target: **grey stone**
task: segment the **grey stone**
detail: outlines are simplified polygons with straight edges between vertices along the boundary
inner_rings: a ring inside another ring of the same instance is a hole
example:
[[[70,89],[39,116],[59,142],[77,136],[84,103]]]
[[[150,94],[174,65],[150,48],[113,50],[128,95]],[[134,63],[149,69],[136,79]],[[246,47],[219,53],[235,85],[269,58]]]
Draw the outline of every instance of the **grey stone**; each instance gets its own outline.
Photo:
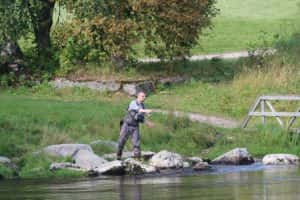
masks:
[[[60,88],[73,87],[77,87],[88,88],[93,90],[97,90],[102,92],[106,91],[113,92],[120,90],[121,86],[121,84],[117,82],[111,81],[101,81],[103,82],[98,81],[94,81],[78,82],[68,80],[64,79],[57,79],[55,80],[50,82],[50,86],[51,85],[55,88]]]
[[[192,165],[194,165],[200,162],[204,162],[203,161],[200,157],[186,157],[188,158],[184,159]]]
[[[214,159],[211,163],[212,164],[216,164],[233,165],[243,165],[250,164],[254,163],[254,159],[252,157],[248,152],[246,148],[236,148]]]
[[[125,174],[125,170],[126,166],[125,165],[122,161],[116,160],[114,161],[108,162],[97,167],[93,169],[95,171],[100,174],[111,175],[120,175]]]
[[[8,158],[3,156],[0,156],[0,165],[3,165],[7,167],[12,169],[17,170],[18,167]]]
[[[109,82],[103,82],[91,81],[89,82],[83,82],[78,84],[79,87],[86,87],[93,90],[96,90],[104,92],[105,91],[114,92],[118,91],[121,87],[121,84],[116,82],[111,81]]]
[[[0,156],[0,164],[10,164],[11,162],[12,161],[8,158],[3,156]]]
[[[124,84],[122,89],[123,89],[124,92],[132,96],[136,95],[136,85],[134,84]]]
[[[206,162],[199,162],[193,166],[193,169],[197,171],[207,170],[211,169],[211,166]]]
[[[76,152],[80,150],[86,150],[92,152],[94,152],[93,151],[90,145],[82,144],[58,144],[56,145],[51,145],[46,147],[41,151],[44,152],[46,154],[53,156],[66,157],[75,155]]]
[[[125,170],[127,174],[133,174],[137,175],[138,174],[152,173],[159,172],[157,171],[159,170],[152,166],[144,164],[143,163],[132,158],[129,158],[124,161],[124,162],[126,166]]]
[[[142,151],[141,154],[141,158],[145,159],[143,160],[149,160],[154,154],[155,156],[155,152],[147,151]],[[116,153],[112,153],[110,154],[106,154],[102,155],[103,158],[109,160],[116,160]],[[123,152],[122,157],[124,159],[130,158],[134,157],[132,152]]]
[[[189,168],[191,166],[189,162],[183,162],[183,167],[185,168]]]
[[[80,168],[88,170],[93,170],[93,169],[98,167],[108,162],[104,159],[98,156],[92,152],[88,150],[80,150],[76,152],[76,153],[73,157],[73,161],[74,161],[76,165],[80,166]]]
[[[182,168],[184,163],[183,164],[183,160],[182,156],[176,153],[165,151],[167,150],[163,150],[156,154],[151,158],[149,163],[153,166],[160,169],[171,168]]]
[[[265,165],[298,165],[299,163],[299,157],[295,155],[289,154],[270,154],[263,157],[262,163]]]
[[[81,167],[73,163],[67,162],[63,162],[61,163],[53,163],[51,164],[49,169],[52,171],[55,171],[61,169],[67,169],[81,171],[86,171],[85,169],[79,168]]]
[[[72,81],[67,80],[63,79],[57,79],[48,83],[52,86],[52,87],[60,89],[60,88],[73,87],[77,85]]]

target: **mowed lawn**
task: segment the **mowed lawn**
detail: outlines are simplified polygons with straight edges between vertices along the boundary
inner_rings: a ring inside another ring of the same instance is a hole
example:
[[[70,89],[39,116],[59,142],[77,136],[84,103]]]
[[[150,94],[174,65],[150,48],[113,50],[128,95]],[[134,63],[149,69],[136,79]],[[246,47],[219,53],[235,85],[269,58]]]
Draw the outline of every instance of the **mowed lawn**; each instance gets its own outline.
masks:
[[[267,0],[263,1],[257,0],[218,0],[217,6],[220,10],[220,12],[213,20],[213,28],[205,30],[203,35],[200,36],[199,43],[192,49],[191,54],[219,53],[246,50],[256,48],[268,45],[278,38],[287,37],[297,30],[298,24],[300,17],[300,0],[289,0],[285,1],[279,0]],[[139,56],[144,56],[142,49],[144,45],[140,44],[135,48],[139,51]]]
[[[214,26],[212,30],[207,32],[208,35],[201,38],[198,45],[191,52],[195,54],[199,53],[224,52],[231,51],[245,50],[251,47],[256,46],[264,45],[265,42],[272,42],[273,39],[277,37],[287,37],[292,33],[296,31],[300,15],[300,0],[289,0],[285,1],[279,0],[267,0],[263,1],[255,0],[218,0],[218,8],[220,9],[220,13],[213,21]]]

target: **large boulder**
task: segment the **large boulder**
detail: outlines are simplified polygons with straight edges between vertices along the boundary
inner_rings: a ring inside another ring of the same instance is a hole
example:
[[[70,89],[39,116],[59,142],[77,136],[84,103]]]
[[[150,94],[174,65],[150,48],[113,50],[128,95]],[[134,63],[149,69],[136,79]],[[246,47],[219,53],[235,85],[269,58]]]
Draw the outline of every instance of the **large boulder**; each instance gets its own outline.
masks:
[[[185,160],[193,166],[194,165],[200,162],[203,162],[202,158],[198,157],[187,157]]]
[[[122,161],[116,160],[114,161],[108,162],[97,167],[93,169],[96,172],[100,174],[109,175],[121,175],[125,174],[125,170],[126,166],[125,165]]]
[[[76,154],[79,150],[86,150],[92,152],[94,152],[93,151],[90,145],[82,144],[60,144],[56,145],[52,145],[45,147],[42,151],[46,154],[53,156],[66,157],[71,157]]]
[[[147,151],[142,151],[141,154],[141,158],[145,159],[143,160],[149,160],[154,154],[155,156],[155,152]],[[103,158],[109,160],[116,160],[117,156],[116,158],[116,153],[112,153],[110,154],[106,154],[102,155]],[[133,158],[134,156],[132,152],[123,152],[122,157],[124,160],[129,158]]]
[[[173,168],[182,168],[184,163],[183,160],[182,156],[176,153],[165,151],[167,150],[163,150],[156,154],[151,158],[149,163],[153,166],[160,169]]]
[[[127,174],[132,174],[136,175],[138,174],[153,173],[158,172],[158,169],[152,166],[144,164],[141,162],[132,158],[129,158],[124,161],[126,167],[125,170]]]
[[[236,148],[214,159],[211,163],[212,164],[216,164],[233,165],[245,165],[254,163],[254,159],[253,158],[249,153],[246,148]]]
[[[55,79],[55,80],[50,82],[50,86],[51,84],[54,88],[58,88],[73,87],[77,87],[88,88],[93,90],[97,90],[101,92],[107,91],[111,92],[115,92],[121,89],[121,85],[119,82],[109,81],[85,81],[87,82],[72,81],[64,79]]]
[[[52,171],[55,171],[61,169],[67,169],[71,170],[84,171],[88,171],[84,169],[83,169],[79,166],[73,163],[67,162],[64,162],[60,163],[53,163],[51,164],[49,169]]]
[[[12,161],[8,158],[3,156],[0,156],[0,164],[10,164],[11,162]]]
[[[263,157],[262,163],[266,165],[295,165],[299,164],[299,157],[295,155],[289,154],[270,154]]]
[[[100,157],[92,152],[88,150],[79,150],[73,157],[73,162],[77,165],[81,167],[82,169],[91,170],[104,164],[108,162],[104,159]]]
[[[211,166],[206,162],[201,162],[203,161],[196,163],[193,167],[193,168],[195,171],[210,170],[211,168]]]
[[[87,82],[78,83],[78,86],[81,87],[86,87],[93,90],[97,90],[102,92],[107,91],[111,92],[115,92],[121,89],[121,84],[116,82],[111,81],[109,82],[103,82],[93,81],[89,81]]]
[[[17,169],[17,167],[9,158],[2,156],[0,156],[0,165],[4,165],[5,166],[13,169]]]

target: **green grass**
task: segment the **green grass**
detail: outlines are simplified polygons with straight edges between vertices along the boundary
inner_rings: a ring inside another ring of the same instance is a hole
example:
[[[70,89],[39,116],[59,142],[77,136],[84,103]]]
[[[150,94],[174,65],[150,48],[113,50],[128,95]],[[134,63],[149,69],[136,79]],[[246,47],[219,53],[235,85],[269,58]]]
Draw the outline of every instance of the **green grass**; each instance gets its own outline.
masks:
[[[3,179],[14,178],[16,175],[15,171],[12,169],[4,165],[0,164],[0,180]]]
[[[51,164],[51,163],[58,162],[64,162],[69,161],[70,163],[70,160],[66,159],[51,157],[41,154],[37,155],[33,155],[27,154],[29,155],[24,156],[20,162],[19,160],[19,163],[21,167],[21,169],[18,174],[20,178],[61,178],[59,179],[66,178],[73,178],[85,176],[87,175],[86,172],[63,169],[55,171],[50,171],[49,168]]]
[[[182,85],[167,87],[161,87],[159,91],[148,99],[149,104],[153,107],[172,110],[177,110],[202,113],[212,115],[222,116],[242,120],[246,115],[250,107],[254,102],[258,96],[264,95],[279,94],[285,95],[292,94],[299,94],[300,88],[300,80],[299,76],[300,72],[299,60],[298,53],[299,55],[300,34],[295,34],[288,39],[283,39],[275,44],[279,51],[274,56],[262,56],[245,59],[239,62],[231,64],[224,62],[219,62],[214,69],[209,66],[203,68],[203,74],[199,74],[196,78]],[[298,102],[274,102],[275,108],[279,110],[294,111],[300,106]]]
[[[220,10],[220,14],[213,20],[213,27],[212,31],[207,31],[208,35],[200,39],[199,44],[192,51],[193,54],[202,53],[222,52],[244,50],[253,45],[259,47],[262,45],[262,39],[272,41],[274,35],[287,37],[293,33],[294,33],[298,23],[300,14],[300,0],[294,0],[285,1],[275,0],[268,0],[264,1],[254,0],[246,0],[242,1],[238,0],[218,0],[217,6]]]
[[[298,155],[300,154],[299,142],[300,142],[299,134],[294,133],[285,131],[276,124],[270,124],[266,126],[256,126],[255,129],[246,130],[236,129],[229,132],[225,132],[222,136],[217,142],[210,150],[207,155],[210,158],[214,158],[219,155],[232,149],[238,147],[246,147],[250,153],[254,156],[261,159],[264,155],[274,153],[289,153],[293,154]]]
[[[22,87],[2,90],[0,97],[0,149],[1,155],[13,158],[20,167],[19,176],[25,178],[37,178],[54,177],[59,178],[83,176],[87,174],[67,171],[50,172],[49,168],[50,162],[65,161],[44,156],[32,156],[32,153],[48,145],[63,143],[90,143],[98,139],[117,141],[119,133],[119,121],[124,114],[127,106],[131,98],[117,94],[101,93],[79,88],[54,90],[46,84],[29,88]],[[277,59],[264,58],[265,66],[259,66],[232,73],[228,78],[224,75],[230,68],[219,75],[224,78],[217,80],[213,78],[219,70],[209,72],[205,79],[193,80],[185,84],[176,86],[159,88],[157,92],[149,97],[147,102],[149,107],[167,109],[175,109],[185,111],[202,112],[208,114],[213,114],[241,119],[246,113],[255,96],[264,93],[276,92],[296,94],[299,89],[299,70],[298,66],[289,61],[285,67],[278,67],[277,63],[282,63],[282,59],[276,55]],[[185,118],[178,118],[168,115],[152,114],[150,119],[157,125],[153,128],[141,127],[142,137],[142,150],[158,151],[165,149],[187,155],[203,156],[210,159],[235,147],[247,147],[254,156],[260,157],[268,153],[289,153],[300,154],[299,141],[299,135],[287,132],[271,121],[267,127],[258,126],[252,122],[252,128],[248,130],[238,129],[225,129],[217,128],[203,124],[192,122]],[[108,153],[110,150],[100,148],[94,147],[98,154]],[[284,109],[285,105],[278,104],[276,108]],[[131,149],[131,145],[128,141],[126,149]],[[8,171],[6,177],[10,177]],[[7,172],[2,168],[0,171]]]
[[[190,51],[193,54],[218,53],[245,50],[252,48],[258,48],[265,44],[264,41],[272,42],[277,37],[288,37],[296,31],[300,15],[300,0],[294,0],[285,1],[277,0],[268,0],[264,1],[254,0],[218,0],[217,7],[221,10],[218,16],[212,20],[213,30],[208,29],[204,31],[204,35],[200,35],[199,43]],[[145,56],[143,53],[143,44],[138,44],[137,47],[140,56]]]
[[[171,110],[177,110],[202,113],[204,114],[222,116],[241,120],[247,113],[250,107],[254,102],[258,96],[272,94],[297,94],[300,88],[299,85],[298,69],[292,68],[294,69],[285,69],[274,71],[270,70],[270,72],[263,73],[261,72],[253,72],[253,74],[248,76],[244,74],[230,82],[213,84],[201,81],[191,81],[183,85],[181,85],[164,88],[158,93],[149,97],[149,103],[152,107]],[[298,106],[294,104],[290,106],[291,111],[295,111]],[[277,73],[281,73],[282,77],[279,77]],[[278,105],[281,108],[285,105]]]
[[[47,157],[43,155],[34,157],[31,153],[39,150],[47,145],[65,143],[84,143],[89,144],[97,139],[117,141],[119,134],[119,121],[123,116],[130,98],[124,98],[113,101],[107,101],[106,97],[99,93],[95,93],[96,100],[91,100],[90,96],[85,96],[86,92],[82,91],[81,97],[76,98],[77,93],[75,88],[71,94],[65,93],[63,95],[59,92],[47,95],[43,95],[47,86],[40,86],[44,88],[36,92],[24,88],[2,91],[0,98],[2,103],[0,106],[1,111],[0,116],[0,151],[2,156],[6,156],[15,159],[20,168],[19,176],[25,178],[64,177],[69,177],[80,176],[80,174],[67,171],[54,173],[49,170],[50,162],[64,161]],[[217,129],[203,124],[193,123],[186,119],[178,119],[171,116],[165,116],[157,114],[153,114],[150,119],[157,125],[153,128],[141,127],[142,137],[142,150],[158,151],[165,149],[178,152],[184,155],[199,155],[203,149],[210,147],[216,141]],[[98,154],[108,153],[106,148],[101,152],[97,147],[93,146]],[[132,148],[129,140],[126,148],[130,150]],[[49,91],[53,90],[48,86]]]
[[[2,137],[0,145],[1,154],[15,159],[21,168],[19,175],[24,178],[41,177],[53,177],[80,176],[80,173],[72,173],[68,171],[64,171],[55,173],[49,171],[50,162],[66,161],[61,159],[53,158],[42,155],[38,156],[32,156],[31,153],[39,150],[47,145],[63,143],[89,143],[99,139],[116,141],[119,133],[118,121],[123,114],[123,109],[127,104],[129,99],[124,99],[117,102],[106,102],[105,99],[95,101],[84,99],[72,101],[68,96],[60,97],[60,99],[47,97],[47,99],[36,96],[33,92],[31,96],[21,95],[12,95],[5,92],[0,98],[2,103],[1,108],[1,115],[0,132]],[[219,154],[236,147],[247,147],[252,154],[260,157],[267,153],[285,152],[299,154],[300,150],[298,146],[299,139],[297,135],[290,134],[286,132],[277,125],[271,123],[268,127],[263,127],[258,126],[249,130],[235,129],[227,129],[217,128],[203,124],[192,122],[185,118],[175,118],[175,116],[154,114],[149,118],[157,125],[153,128],[141,127],[142,139],[142,150],[158,151],[165,149],[187,155],[201,155],[211,159]],[[107,153],[107,151],[103,152],[96,148],[95,150],[98,154]],[[203,154],[203,149],[209,149],[208,154]],[[126,148],[131,149],[131,145],[129,141]]]

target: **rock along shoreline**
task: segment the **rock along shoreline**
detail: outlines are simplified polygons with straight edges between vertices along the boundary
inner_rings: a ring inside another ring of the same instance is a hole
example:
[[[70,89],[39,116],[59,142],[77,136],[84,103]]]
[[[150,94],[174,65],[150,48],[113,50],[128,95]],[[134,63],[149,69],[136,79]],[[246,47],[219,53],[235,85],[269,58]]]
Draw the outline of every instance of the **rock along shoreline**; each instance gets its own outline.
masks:
[[[51,145],[34,154],[41,154],[47,156],[67,158],[65,157],[69,157],[73,160],[69,162],[52,163],[49,167],[49,171],[57,171],[62,169],[86,172],[90,176],[110,175],[114,176],[118,175],[137,175],[160,174],[166,171],[172,174],[172,171],[180,173],[179,169],[187,169],[193,172],[206,171],[210,171],[214,170],[215,166],[222,165],[234,166],[254,164],[256,159],[253,158],[246,148],[236,148],[229,151],[208,162],[199,157],[184,157],[177,153],[165,150],[155,153],[156,152],[144,151],[142,153],[142,161],[132,158],[131,152],[124,152],[123,159],[121,160],[116,160],[115,154],[106,154],[99,156],[93,152],[92,146],[85,144],[60,144],[56,145]],[[285,165],[289,166],[294,165],[299,165],[300,161],[298,156],[290,154],[268,154],[260,161],[264,165]],[[8,158],[0,156],[0,164],[16,170],[17,166]]]

